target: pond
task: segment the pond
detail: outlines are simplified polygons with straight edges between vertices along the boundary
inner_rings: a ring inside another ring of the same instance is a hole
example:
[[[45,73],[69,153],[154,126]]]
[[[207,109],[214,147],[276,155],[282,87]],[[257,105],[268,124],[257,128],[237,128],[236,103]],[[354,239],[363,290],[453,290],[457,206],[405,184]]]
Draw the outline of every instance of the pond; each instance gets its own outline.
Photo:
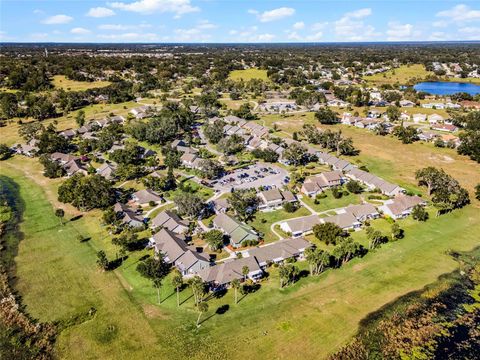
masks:
[[[467,93],[471,95],[475,95],[480,93],[480,86],[473,84],[469,83],[451,82],[422,82],[413,86],[415,90],[424,92],[435,95],[450,95],[461,92]]]

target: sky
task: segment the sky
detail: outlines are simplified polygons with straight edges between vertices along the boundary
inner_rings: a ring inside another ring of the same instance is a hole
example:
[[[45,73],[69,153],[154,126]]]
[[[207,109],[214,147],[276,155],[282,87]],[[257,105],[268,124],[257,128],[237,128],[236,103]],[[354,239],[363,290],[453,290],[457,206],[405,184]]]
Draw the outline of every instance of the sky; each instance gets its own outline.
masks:
[[[89,42],[104,43],[127,42],[148,43],[171,42],[199,43],[206,42],[229,43],[259,42],[263,43],[288,42],[352,42],[375,41],[435,41],[480,40],[480,1],[425,0],[421,1],[405,0],[348,1],[300,0],[280,1],[272,0],[133,0],[91,1],[87,0],[0,0],[0,42]]]

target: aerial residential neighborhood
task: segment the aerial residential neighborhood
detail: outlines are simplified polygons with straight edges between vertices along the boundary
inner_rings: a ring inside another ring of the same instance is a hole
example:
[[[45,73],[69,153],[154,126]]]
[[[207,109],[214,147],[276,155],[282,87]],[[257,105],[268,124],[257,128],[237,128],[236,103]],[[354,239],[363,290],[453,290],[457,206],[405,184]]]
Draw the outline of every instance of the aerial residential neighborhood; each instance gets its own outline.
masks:
[[[480,352],[478,330],[480,319],[480,33],[480,8],[474,2],[291,2],[221,2],[142,0],[71,2],[5,1],[0,8],[0,359],[351,359],[477,359]]]

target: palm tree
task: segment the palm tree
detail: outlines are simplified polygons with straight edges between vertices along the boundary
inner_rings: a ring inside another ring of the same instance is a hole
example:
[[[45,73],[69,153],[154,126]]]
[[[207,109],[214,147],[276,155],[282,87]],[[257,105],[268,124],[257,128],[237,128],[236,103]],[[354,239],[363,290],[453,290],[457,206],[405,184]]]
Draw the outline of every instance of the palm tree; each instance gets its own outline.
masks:
[[[320,257],[319,272],[323,272],[323,269],[330,264],[330,255],[328,252],[324,251],[322,251],[322,253]]]
[[[239,303],[238,302],[237,292],[240,287],[240,281],[237,279],[233,279],[231,283],[232,288],[235,290],[235,304]]]
[[[182,275],[178,269],[175,269],[174,272],[172,279],[172,285],[175,289],[176,287],[177,301],[177,307],[181,306],[180,305],[179,300],[179,289],[182,287],[183,283],[183,279]]]
[[[194,276],[190,281],[190,286],[191,286],[195,301],[195,305],[198,305],[202,300],[202,298],[205,293],[205,288],[204,284],[202,280],[199,276]]]
[[[246,278],[249,272],[249,267],[247,266],[243,266],[242,269],[242,273],[244,277],[244,281],[246,281]]]
[[[160,298],[160,289],[162,285],[162,279],[160,278],[155,278],[152,280],[154,288],[158,289],[157,290],[157,303],[159,304],[161,303]]]
[[[200,319],[202,314],[208,311],[208,305],[206,302],[202,301],[197,305],[197,309],[199,312],[199,316],[198,316],[196,324],[197,328],[200,326],[199,323]]]

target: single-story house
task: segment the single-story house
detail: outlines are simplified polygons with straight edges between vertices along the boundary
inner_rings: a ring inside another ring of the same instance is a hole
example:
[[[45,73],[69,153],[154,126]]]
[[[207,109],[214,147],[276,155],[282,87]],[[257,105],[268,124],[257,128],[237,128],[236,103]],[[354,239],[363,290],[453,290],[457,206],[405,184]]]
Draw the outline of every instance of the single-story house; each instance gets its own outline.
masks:
[[[357,218],[349,212],[344,212],[346,213],[342,213],[324,218],[323,217],[322,222],[326,223],[327,222],[336,224],[338,226],[344,230],[359,229],[361,226],[361,222],[357,220]]]
[[[193,168],[194,166],[194,161],[199,157],[194,153],[184,153],[181,157],[180,159],[182,163],[182,165],[189,168]]]
[[[358,221],[363,222],[366,220],[375,219],[379,217],[380,215],[376,208],[371,204],[367,203],[363,203],[365,204],[355,205],[350,205],[343,209],[343,212],[352,214]]]
[[[143,218],[137,215],[134,210],[127,206],[127,205],[117,202],[114,206],[114,210],[118,217],[121,218],[122,223],[131,227],[142,227],[144,224]]]
[[[178,269],[182,274],[182,275],[187,277],[195,275],[209,268],[210,268],[210,259],[209,255],[197,252],[195,248],[187,246],[185,239],[182,235],[176,234],[166,229],[162,229],[153,236],[150,241],[153,245],[156,254],[160,253],[163,254],[165,261]]]
[[[395,197],[395,198],[388,200],[381,206],[378,208],[381,210],[387,215],[395,219],[399,219],[407,217],[411,212],[414,206],[419,205],[425,206],[427,201],[417,196],[410,196],[402,194]]]
[[[78,173],[85,175],[89,174],[87,169],[82,163],[79,159],[73,159],[63,165],[63,167],[65,170],[67,174],[67,176],[72,176]]]
[[[444,117],[438,114],[432,114],[428,116],[428,122],[431,124],[436,124],[444,121]]]
[[[312,232],[314,226],[322,223],[321,219],[316,215],[312,215],[294,219],[293,219],[280,223],[280,228],[285,232],[291,234],[292,237],[299,237],[308,234]]]
[[[212,201],[213,208],[216,213],[224,213],[228,210],[230,206],[226,198],[220,198]]]
[[[230,237],[230,243],[234,248],[238,248],[242,246],[242,242],[249,240],[255,241],[259,241],[259,235],[249,226],[223,213],[218,213],[213,220],[214,228],[221,230]]]
[[[105,163],[100,166],[100,167],[96,169],[97,174],[98,174],[104,177],[109,180],[114,178],[115,177],[116,165],[107,163]]]
[[[288,202],[293,203],[297,201],[295,195],[289,191],[282,191],[276,188],[270,190],[259,192],[258,196],[260,200],[259,209],[264,211],[269,210],[274,210],[280,208],[283,204]]]
[[[264,273],[255,257],[251,256],[238,259],[228,260],[225,261],[220,264],[203,269],[198,274],[202,279],[206,283],[214,290],[222,289],[230,284],[235,279],[242,281],[246,278],[256,281],[262,277]],[[248,268],[248,273],[244,275],[243,270]]]
[[[427,118],[427,114],[417,113],[412,115],[412,121],[413,119],[414,123],[425,122]]]
[[[324,172],[316,176],[310,177],[305,180],[301,188],[301,192],[311,197],[329,188],[342,185],[344,181],[343,175],[341,171],[335,170],[336,171]]]
[[[177,214],[169,210],[166,210],[159,213],[156,217],[152,219],[151,223],[151,227],[154,228],[162,227],[171,231],[178,234],[182,234],[188,231],[189,222],[180,218]]]
[[[77,160],[80,157],[69,154],[67,154],[59,152],[55,152],[50,155],[51,160],[55,161],[61,164],[65,164],[73,160]]]
[[[282,240],[260,247],[248,250],[248,256],[256,258],[261,268],[265,268],[270,263],[281,263],[286,260],[291,258],[298,259],[304,259],[304,253],[307,248],[313,247],[311,243],[301,237],[291,238]]]
[[[455,125],[447,124],[436,124],[431,126],[431,129],[434,130],[448,132],[454,132],[458,130],[458,129]]]
[[[157,204],[161,202],[163,200],[162,197],[157,194],[157,193],[150,189],[145,189],[136,192],[132,194],[132,198],[134,202],[138,205],[143,206],[148,206],[150,202],[153,202]]]

